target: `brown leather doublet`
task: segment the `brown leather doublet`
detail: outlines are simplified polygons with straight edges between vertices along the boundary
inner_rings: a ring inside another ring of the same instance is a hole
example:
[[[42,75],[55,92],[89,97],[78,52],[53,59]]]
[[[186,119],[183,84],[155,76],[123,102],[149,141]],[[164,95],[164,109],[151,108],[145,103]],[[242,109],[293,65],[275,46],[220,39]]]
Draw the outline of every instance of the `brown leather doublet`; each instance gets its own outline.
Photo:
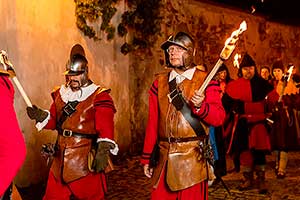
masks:
[[[170,189],[174,191],[184,189],[207,179],[206,162],[201,157],[198,145],[199,141],[195,141],[175,143],[169,143],[164,141],[160,141],[160,159],[158,165],[154,170],[153,180],[155,187],[161,177],[162,169],[166,168],[167,183]],[[181,112],[176,110],[176,109],[169,101],[168,97],[169,91],[168,80],[170,71],[165,71],[165,72],[158,74],[158,91],[159,113],[158,128],[159,138],[164,138],[173,137],[177,138],[192,137],[196,137],[196,134],[190,125],[185,119]],[[196,69],[192,80],[185,79],[183,82],[178,85],[179,88],[182,92],[184,98],[188,103],[196,90],[199,89],[205,79],[206,73],[197,69]],[[202,124],[207,134],[208,128],[206,125]]]
[[[88,169],[88,155],[91,149],[92,145],[92,139],[82,138],[73,136],[67,137],[59,134],[57,139],[58,151],[54,159],[52,164],[51,169],[57,179],[61,179],[63,182],[68,183],[72,181],[76,180],[89,174],[90,173]],[[93,103],[96,96],[102,92],[108,89],[99,88],[84,101],[79,102],[76,107],[76,111],[63,122],[62,127],[63,130],[68,130],[79,133],[84,134],[97,134],[95,127],[95,111]],[[58,89],[52,93],[52,95],[56,108],[57,117],[56,121],[58,122],[62,114],[62,110],[66,103],[62,99]]]

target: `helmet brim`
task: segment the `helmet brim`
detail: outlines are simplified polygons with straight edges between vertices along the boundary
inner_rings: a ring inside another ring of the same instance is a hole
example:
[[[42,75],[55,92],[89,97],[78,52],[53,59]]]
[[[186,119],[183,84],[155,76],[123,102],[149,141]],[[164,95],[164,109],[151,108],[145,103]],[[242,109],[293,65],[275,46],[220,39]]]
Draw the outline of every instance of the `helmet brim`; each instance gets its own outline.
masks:
[[[84,71],[76,71],[68,70],[64,72],[64,75],[71,76],[76,76],[84,73]]]
[[[166,41],[161,45],[161,49],[166,50],[167,50],[169,46],[174,45],[184,48],[186,51],[187,49],[187,48],[183,46],[181,46],[183,45],[174,41],[166,40],[168,41]]]

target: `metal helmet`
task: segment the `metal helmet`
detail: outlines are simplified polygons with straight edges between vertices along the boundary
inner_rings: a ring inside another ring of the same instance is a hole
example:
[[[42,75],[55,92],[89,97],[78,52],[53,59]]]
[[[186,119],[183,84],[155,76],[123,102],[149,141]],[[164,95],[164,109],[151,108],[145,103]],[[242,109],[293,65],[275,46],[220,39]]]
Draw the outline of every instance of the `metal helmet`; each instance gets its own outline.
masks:
[[[70,58],[67,63],[66,66],[66,71],[63,73],[66,75],[72,76],[73,75],[78,75],[88,71],[88,62],[85,56],[85,53],[83,47],[79,44],[77,44],[73,46],[70,53]]]
[[[168,67],[173,67],[170,62],[169,59],[169,54],[166,50],[170,47],[168,46],[175,45],[181,47],[186,50],[187,50],[187,57],[186,55],[183,59],[184,65],[183,67],[187,69],[188,68],[192,66],[195,52],[194,46],[194,42],[193,40],[187,33],[183,32],[178,32],[175,36],[171,35],[161,46],[161,47],[164,51],[166,60],[166,63]]]

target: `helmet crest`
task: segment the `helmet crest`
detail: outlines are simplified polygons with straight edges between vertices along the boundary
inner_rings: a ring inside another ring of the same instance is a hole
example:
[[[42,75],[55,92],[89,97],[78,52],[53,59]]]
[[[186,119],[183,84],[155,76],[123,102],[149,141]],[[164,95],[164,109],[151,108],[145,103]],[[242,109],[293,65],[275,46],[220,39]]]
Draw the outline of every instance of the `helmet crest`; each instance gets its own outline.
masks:
[[[70,53],[70,57],[66,65],[66,70],[64,74],[67,75],[78,75],[88,71],[88,62],[85,56],[85,53],[83,47],[79,44],[77,44],[73,46]]]

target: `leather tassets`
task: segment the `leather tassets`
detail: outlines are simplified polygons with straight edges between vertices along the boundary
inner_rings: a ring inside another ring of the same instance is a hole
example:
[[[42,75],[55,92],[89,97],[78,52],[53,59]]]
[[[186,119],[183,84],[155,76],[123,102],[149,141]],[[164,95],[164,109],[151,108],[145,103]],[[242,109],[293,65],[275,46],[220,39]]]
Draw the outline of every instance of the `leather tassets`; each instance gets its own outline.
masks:
[[[199,141],[174,143],[162,142],[161,140],[159,144],[160,150],[160,155],[158,164],[154,169],[153,178],[152,176],[154,187],[158,184],[159,180],[164,179],[162,175],[163,169],[166,173],[166,178],[169,188],[173,191],[181,190],[199,183],[208,178],[207,171],[208,173],[206,161],[200,156]],[[181,112],[176,110],[176,109],[169,101],[167,95],[169,94],[168,83],[168,72],[158,74],[158,91],[159,113],[159,121],[158,126],[159,138],[165,138],[172,137],[176,138],[195,137],[197,136],[190,124],[185,119]],[[205,79],[206,73],[196,69],[192,80],[186,79],[178,86],[182,93],[185,100],[188,102],[193,95],[195,90],[199,88]],[[203,124],[203,125],[207,132],[208,127]]]
[[[168,156],[166,180],[169,187],[172,191],[176,191],[185,189],[201,182],[205,180],[212,180],[215,178],[212,170],[207,163],[200,152],[199,145],[199,141],[192,141],[194,142],[175,143],[171,143]]]
[[[91,150],[91,139],[82,139],[71,137],[66,138],[59,135],[58,138],[59,149],[57,154],[54,158],[51,169],[55,177],[62,180],[62,182],[68,183],[78,179],[85,176],[90,172],[88,168],[88,163],[87,161],[88,155]]]

